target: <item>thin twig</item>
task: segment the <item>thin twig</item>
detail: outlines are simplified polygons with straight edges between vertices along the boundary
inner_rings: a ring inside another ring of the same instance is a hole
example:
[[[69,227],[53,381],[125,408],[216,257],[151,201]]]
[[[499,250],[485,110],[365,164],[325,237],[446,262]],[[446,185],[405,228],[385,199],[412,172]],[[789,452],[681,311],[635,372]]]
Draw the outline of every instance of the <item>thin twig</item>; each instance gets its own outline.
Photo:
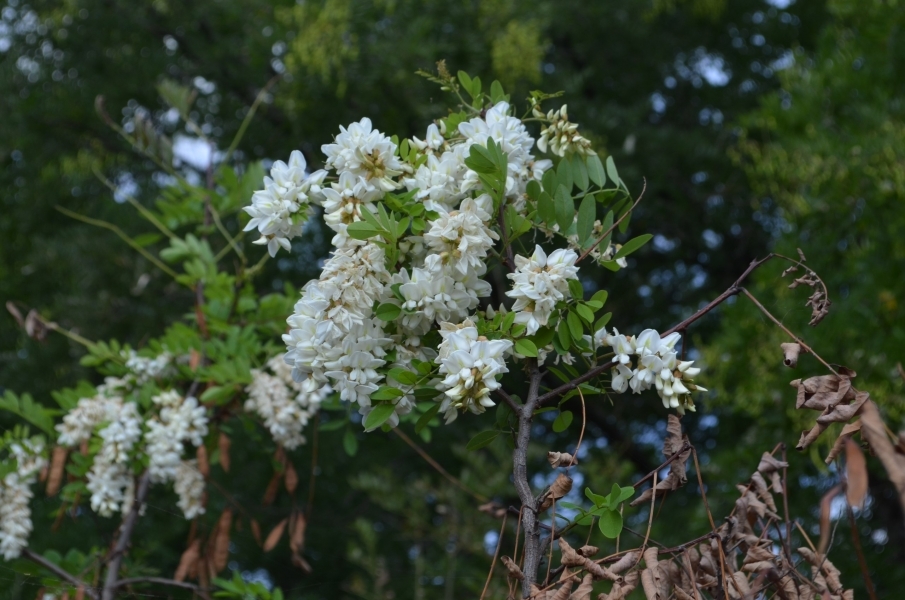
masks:
[[[508,513],[504,513],[502,523],[490,569],[480,599],[483,600],[488,589],[499,554],[508,517]]]
[[[655,506],[657,478],[657,473],[655,470],[652,485],[651,503],[647,528],[641,548],[643,554],[648,542],[651,530]]]
[[[683,453],[688,450],[691,446],[690,442],[686,441],[678,451],[669,457],[660,465],[632,485],[636,489],[646,481],[652,477],[658,472],[670,464]]]
[[[132,535],[143,505],[150,488],[150,472],[146,471],[140,478],[137,491],[131,509],[124,519],[120,533],[112,552],[109,556],[107,570],[102,595],[102,600],[113,600],[115,597],[120,568],[126,551],[131,540]]]
[[[586,404],[581,390],[579,386],[578,391],[582,407],[582,423],[579,438],[575,450],[569,463],[568,467],[571,467],[577,459],[585,431],[586,423]]]
[[[576,264],[580,262],[589,255],[592,250],[618,227],[625,218],[630,215],[640,202],[642,199],[646,190],[646,178],[643,178],[643,187],[641,192],[636,200],[630,208],[605,232],[576,260]]]
[[[513,411],[517,415],[521,407],[510,394],[501,388],[497,388],[496,392]]]
[[[479,501],[484,502],[488,501],[487,497],[472,490],[459,480],[450,474],[441,466],[428,454],[414,442],[403,432],[397,427],[391,430],[411,447],[427,462],[444,477],[456,486]]]
[[[788,499],[787,474],[788,467],[787,456],[787,448],[785,443],[781,443],[782,456],[782,460],[785,465],[783,468],[781,483],[782,483],[783,499],[785,525],[786,529],[786,536],[784,542],[784,548],[786,552],[786,556],[788,563],[792,562],[791,544],[792,526],[790,518]]]
[[[253,103],[240,126],[223,159],[223,163],[227,163],[236,149],[256,112],[259,106],[264,99],[269,89],[282,77],[281,73],[273,77],[268,81],[257,95]]]
[[[120,587],[137,584],[147,583],[156,584],[193,590],[196,591],[200,589],[197,585],[187,582],[178,581],[171,579],[156,577],[136,577],[119,580],[116,584],[116,587]]]
[[[794,334],[784,325],[768,310],[760,303],[754,295],[746,289],[740,286],[739,290],[747,296],[758,308],[790,337],[801,346],[803,350],[812,354],[833,374],[838,374],[835,370],[799,337]]]
[[[88,595],[92,598],[97,598],[97,594],[96,590],[89,586],[73,575],[47,559],[26,547],[22,552],[22,557],[32,561],[51,572],[59,578],[76,587],[83,588]]]
[[[853,511],[850,505],[847,509],[849,521],[850,521],[852,538],[858,559],[859,565],[869,597],[873,600],[877,600],[875,589],[870,575],[868,566],[865,558],[860,540],[860,535],[858,531]]]

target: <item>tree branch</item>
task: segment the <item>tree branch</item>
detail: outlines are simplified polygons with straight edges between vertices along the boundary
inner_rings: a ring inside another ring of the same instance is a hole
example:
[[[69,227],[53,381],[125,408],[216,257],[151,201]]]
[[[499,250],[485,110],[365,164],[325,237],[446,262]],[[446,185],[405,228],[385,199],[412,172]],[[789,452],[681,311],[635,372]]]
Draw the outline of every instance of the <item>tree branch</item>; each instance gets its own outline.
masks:
[[[61,579],[78,588],[82,588],[89,597],[93,598],[97,598],[97,592],[75,576],[64,570],[44,557],[27,548],[22,551],[22,557],[26,558],[46,569]]]
[[[196,591],[200,589],[197,585],[188,582],[184,582],[158,577],[136,577],[119,580],[116,582],[115,587],[117,588],[135,584],[150,583],[175,587]]]
[[[531,586],[536,580],[540,557],[540,537],[537,519],[536,502],[530,486],[527,469],[527,451],[531,434],[531,426],[534,410],[538,405],[539,391],[542,375],[535,358],[529,361],[529,388],[526,402],[517,412],[519,419],[519,427],[513,457],[513,469],[514,483],[523,507],[522,526],[525,532],[524,555],[524,568],[525,578],[522,583],[522,591],[525,598],[530,596]]]
[[[141,507],[146,499],[150,486],[150,473],[147,471],[141,476],[136,495],[129,513],[124,519],[119,537],[110,556],[105,579],[101,600],[113,600],[116,596],[120,567],[138,519]]]

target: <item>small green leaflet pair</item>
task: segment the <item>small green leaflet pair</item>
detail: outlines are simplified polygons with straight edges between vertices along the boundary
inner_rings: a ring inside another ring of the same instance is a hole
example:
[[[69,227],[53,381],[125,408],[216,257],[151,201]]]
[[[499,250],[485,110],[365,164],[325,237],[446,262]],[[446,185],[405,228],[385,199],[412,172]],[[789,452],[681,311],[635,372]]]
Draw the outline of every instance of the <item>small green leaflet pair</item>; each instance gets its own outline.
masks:
[[[619,510],[619,506],[634,495],[635,491],[632,486],[622,487],[614,483],[610,492],[606,497],[594,493],[588,488],[584,489],[586,497],[594,504],[594,508],[588,511],[577,505],[569,502],[559,502],[558,506],[569,509],[579,511],[579,515],[575,518],[574,522],[579,525],[590,525],[595,517],[598,518],[598,526],[602,534],[607,538],[614,539],[621,533],[623,526],[623,518]]]

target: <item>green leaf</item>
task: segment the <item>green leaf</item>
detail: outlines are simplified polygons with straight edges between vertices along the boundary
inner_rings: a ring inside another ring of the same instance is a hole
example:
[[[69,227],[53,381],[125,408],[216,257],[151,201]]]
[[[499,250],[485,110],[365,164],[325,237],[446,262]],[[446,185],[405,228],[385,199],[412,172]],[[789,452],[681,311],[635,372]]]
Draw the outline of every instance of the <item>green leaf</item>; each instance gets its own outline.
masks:
[[[570,163],[568,159],[562,159],[558,165],[556,171],[557,180],[558,184],[566,188],[567,193],[571,194],[574,181]]]
[[[597,155],[593,155],[586,158],[588,176],[593,183],[602,188],[606,181],[606,177],[603,165]]]
[[[404,385],[414,385],[420,378],[414,373],[405,369],[399,368],[393,368],[388,372],[388,376]]]
[[[580,506],[576,504],[569,502],[565,501],[556,502],[558,507],[567,509],[572,510],[582,510]]]
[[[477,450],[487,446],[494,441],[500,432],[496,430],[490,430],[488,431],[484,431],[477,434],[467,443],[466,450],[471,451]]]
[[[514,311],[510,311],[504,318],[501,325],[501,331],[508,332],[514,322],[516,314]]]
[[[572,337],[576,342],[581,340],[583,332],[583,326],[579,317],[576,313],[570,311],[568,314],[567,320]]]
[[[436,416],[440,409],[441,405],[437,403],[429,409],[420,417],[416,423],[415,428],[415,432],[419,433],[426,427],[427,427],[431,420]]]
[[[596,494],[591,491],[589,487],[586,487],[585,492],[586,497],[597,507],[604,506],[606,505],[606,497]]]
[[[529,197],[533,200],[537,201],[539,198],[542,191],[541,187],[537,180],[532,179],[528,183],[526,187],[526,192]]]
[[[644,234],[627,241],[614,256],[614,260],[627,256],[640,248],[650,240],[654,236],[651,234]]]
[[[351,429],[347,429],[343,437],[343,446],[345,451],[348,456],[355,456],[357,452],[358,448],[358,442],[357,438],[355,434]]]
[[[537,357],[538,353],[537,348],[533,342],[527,339],[520,339],[515,342],[515,351],[519,354],[529,357]]]
[[[590,308],[582,304],[576,305],[576,311],[581,318],[590,326],[594,320],[594,313]]]
[[[482,91],[482,83],[480,78],[476,76],[472,79],[471,86],[469,92],[475,102],[472,104],[476,107],[480,106],[480,99]]]
[[[200,398],[200,400],[204,403],[212,402],[216,404],[221,404],[232,398],[236,391],[234,386],[212,386],[203,392]]]
[[[141,234],[133,238],[134,243],[139,246],[144,247],[148,246],[157,242],[163,238],[162,234],[154,232],[147,233]]]
[[[579,300],[583,298],[584,293],[584,289],[581,283],[578,279],[569,279],[567,282],[570,293],[572,297]]]
[[[392,303],[383,303],[378,306],[374,313],[376,317],[384,321],[393,321],[399,317],[402,311],[401,307]]]
[[[528,338],[529,339],[534,342],[537,348],[542,348],[550,344],[555,336],[555,331],[551,328],[546,326],[538,329],[536,333]]]
[[[571,169],[575,184],[580,190],[585,191],[589,188],[589,173],[585,162],[581,156],[577,154],[574,154],[571,160]]]
[[[5,410],[17,415],[35,426],[55,439],[58,434],[54,429],[52,416],[53,412],[36,403],[28,393],[18,396],[11,391],[7,391],[0,399],[0,410]]]
[[[351,238],[359,240],[366,240],[381,234],[382,230],[375,227],[371,224],[364,221],[357,222],[351,223],[347,226],[347,233]]]
[[[608,291],[604,290],[600,290],[595,292],[591,299],[591,300],[600,302],[601,306],[605,304],[607,300],[608,296]]]
[[[635,488],[631,486],[625,487],[620,487],[618,502],[621,503],[627,500],[632,497],[635,493]],[[614,483],[614,490],[616,486],[617,487]]]
[[[577,231],[580,245],[584,247],[586,242],[591,236],[593,232],[594,224],[596,217],[596,203],[592,195],[586,195],[581,201],[578,212]]]
[[[556,211],[553,199],[546,191],[540,193],[537,203],[537,212],[542,222],[551,227],[556,221]]]
[[[573,415],[571,411],[562,411],[557,417],[554,421],[552,428],[555,433],[560,433],[566,430],[571,424],[573,420]]]
[[[404,396],[403,392],[397,388],[385,385],[380,387],[370,396],[371,400],[391,400]]]
[[[617,186],[621,186],[621,180],[618,174],[615,163],[612,156],[608,156],[606,160],[606,168],[607,174],[610,180]]]
[[[571,336],[568,325],[567,320],[561,320],[558,327],[557,332],[558,336],[558,340],[560,344],[563,348],[568,349],[571,345]]]
[[[413,393],[417,401],[432,401],[438,397],[441,393],[436,389],[432,387],[427,386],[416,388]]]
[[[397,299],[404,302],[405,299],[400,290],[402,283],[395,283],[390,286],[392,292]]]
[[[465,160],[465,165],[469,168],[480,174],[492,174],[497,173],[498,169],[492,157],[486,148],[478,144],[473,144],[469,150],[469,156]]]
[[[610,244],[612,237],[612,232],[609,230],[612,228],[614,220],[614,212],[610,209],[607,213],[602,222],[602,232],[609,232],[602,238],[598,246],[601,253],[605,253]]]
[[[490,92],[491,101],[494,105],[502,101],[508,101],[509,97],[510,96],[506,95],[502,86],[498,80],[494,80],[491,85]]]
[[[393,404],[386,403],[375,405],[364,420],[364,427],[367,431],[371,431],[384,424],[395,412],[395,407]],[[372,394],[372,399],[375,397]]]
[[[612,316],[612,312],[608,312],[601,317],[595,324],[595,332],[598,331],[606,326],[610,320]]]
[[[560,184],[557,188],[554,200],[556,221],[560,228],[560,233],[564,235],[571,225],[573,221],[575,213],[574,204],[573,200],[567,188]]]
[[[602,512],[598,520],[598,526],[602,534],[607,538],[614,539],[621,533],[623,526],[623,521],[622,516],[618,511],[608,509],[603,511]]]
[[[459,70],[457,74],[459,81],[464,89],[470,93],[472,86],[472,79],[465,71]]]
[[[342,419],[335,419],[327,422],[321,421],[318,430],[327,432],[336,430],[343,427],[347,424],[346,420]]]
[[[552,196],[556,191],[558,184],[557,178],[555,173],[553,169],[548,169],[542,177],[542,182],[543,188],[546,192]]]

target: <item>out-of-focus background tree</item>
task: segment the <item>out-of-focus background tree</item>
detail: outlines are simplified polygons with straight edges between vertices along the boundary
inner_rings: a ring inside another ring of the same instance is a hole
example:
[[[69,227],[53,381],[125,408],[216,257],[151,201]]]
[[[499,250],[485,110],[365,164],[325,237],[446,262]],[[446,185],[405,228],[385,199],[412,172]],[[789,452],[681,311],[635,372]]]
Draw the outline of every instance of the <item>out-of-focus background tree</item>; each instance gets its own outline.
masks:
[[[153,163],[132,152],[95,112],[97,95],[114,122],[135,134],[148,126],[170,137],[175,163],[188,177],[203,180],[212,156],[220,157],[261,89],[278,75],[235,155],[240,162],[282,159],[298,147],[312,165],[339,126],[368,115],[381,130],[422,136],[424,123],[443,114],[438,89],[414,74],[444,59],[449,67],[503,82],[517,104],[533,89],[564,90],[571,118],[618,160],[622,177],[636,193],[645,177],[648,191],[632,223],[656,236],[619,274],[604,274],[619,329],[666,328],[726,288],[753,258],[774,249],[791,254],[800,246],[829,287],[833,313],[814,331],[806,327],[810,311],[773,268],[759,272],[751,286],[768,307],[830,361],[851,367],[897,427],[902,424],[905,311],[905,210],[905,7],[894,0],[830,0],[550,1],[324,0],[300,2],[247,0],[148,1],[74,0],[59,2],[7,0],[0,14],[0,298],[32,308],[91,339],[117,338],[138,345],[191,306],[191,300],[112,234],[57,212],[58,205],[138,234],[144,226],[124,201],[127,194],[149,203],[171,183]],[[348,457],[340,430],[320,432],[317,485],[306,545],[311,574],[301,574],[279,550],[264,555],[246,530],[235,537],[230,568],[280,585],[291,598],[453,598],[480,594],[499,523],[475,510],[476,501],[441,477],[395,435],[357,434],[359,452]],[[733,482],[753,470],[761,453],[781,441],[793,448],[804,422],[794,414],[790,379],[820,371],[810,356],[785,380],[778,368],[781,333],[741,299],[691,330],[691,350],[704,359],[713,393],[685,423],[701,452],[703,476],[716,514],[725,514]],[[655,397],[589,406],[589,440],[576,487],[623,482],[656,466],[665,414]],[[26,391],[49,403],[49,391],[89,375],[77,365],[81,350],[58,336],[35,342],[8,316],[0,317],[0,390]],[[867,508],[857,516],[862,543],[881,598],[905,587],[903,519],[887,482],[876,472]],[[476,453],[463,448],[480,423],[417,440],[441,465],[482,495],[511,501],[508,478],[497,467],[510,459],[502,441]],[[792,457],[792,513],[816,536],[819,499],[841,476],[823,465],[818,450]],[[272,289],[297,288],[316,273],[330,238],[314,227],[291,256],[268,263]],[[710,529],[692,483],[666,502],[672,516],[651,534],[667,544]],[[217,147],[205,146],[191,131],[179,130],[157,88],[168,79],[198,90],[191,115]],[[141,547],[167,575],[176,567],[188,525],[163,529],[146,526]],[[830,557],[861,596],[864,590],[843,510],[832,511],[839,528]],[[53,535],[53,545],[106,544],[113,525],[82,521]],[[35,582],[5,567],[0,570],[0,589],[13,598],[34,596]],[[233,467],[251,490],[263,489],[270,474]],[[291,456],[300,471],[312,462],[312,445]],[[260,508],[261,522],[274,525],[277,507]],[[51,544],[40,528],[34,546]]]

